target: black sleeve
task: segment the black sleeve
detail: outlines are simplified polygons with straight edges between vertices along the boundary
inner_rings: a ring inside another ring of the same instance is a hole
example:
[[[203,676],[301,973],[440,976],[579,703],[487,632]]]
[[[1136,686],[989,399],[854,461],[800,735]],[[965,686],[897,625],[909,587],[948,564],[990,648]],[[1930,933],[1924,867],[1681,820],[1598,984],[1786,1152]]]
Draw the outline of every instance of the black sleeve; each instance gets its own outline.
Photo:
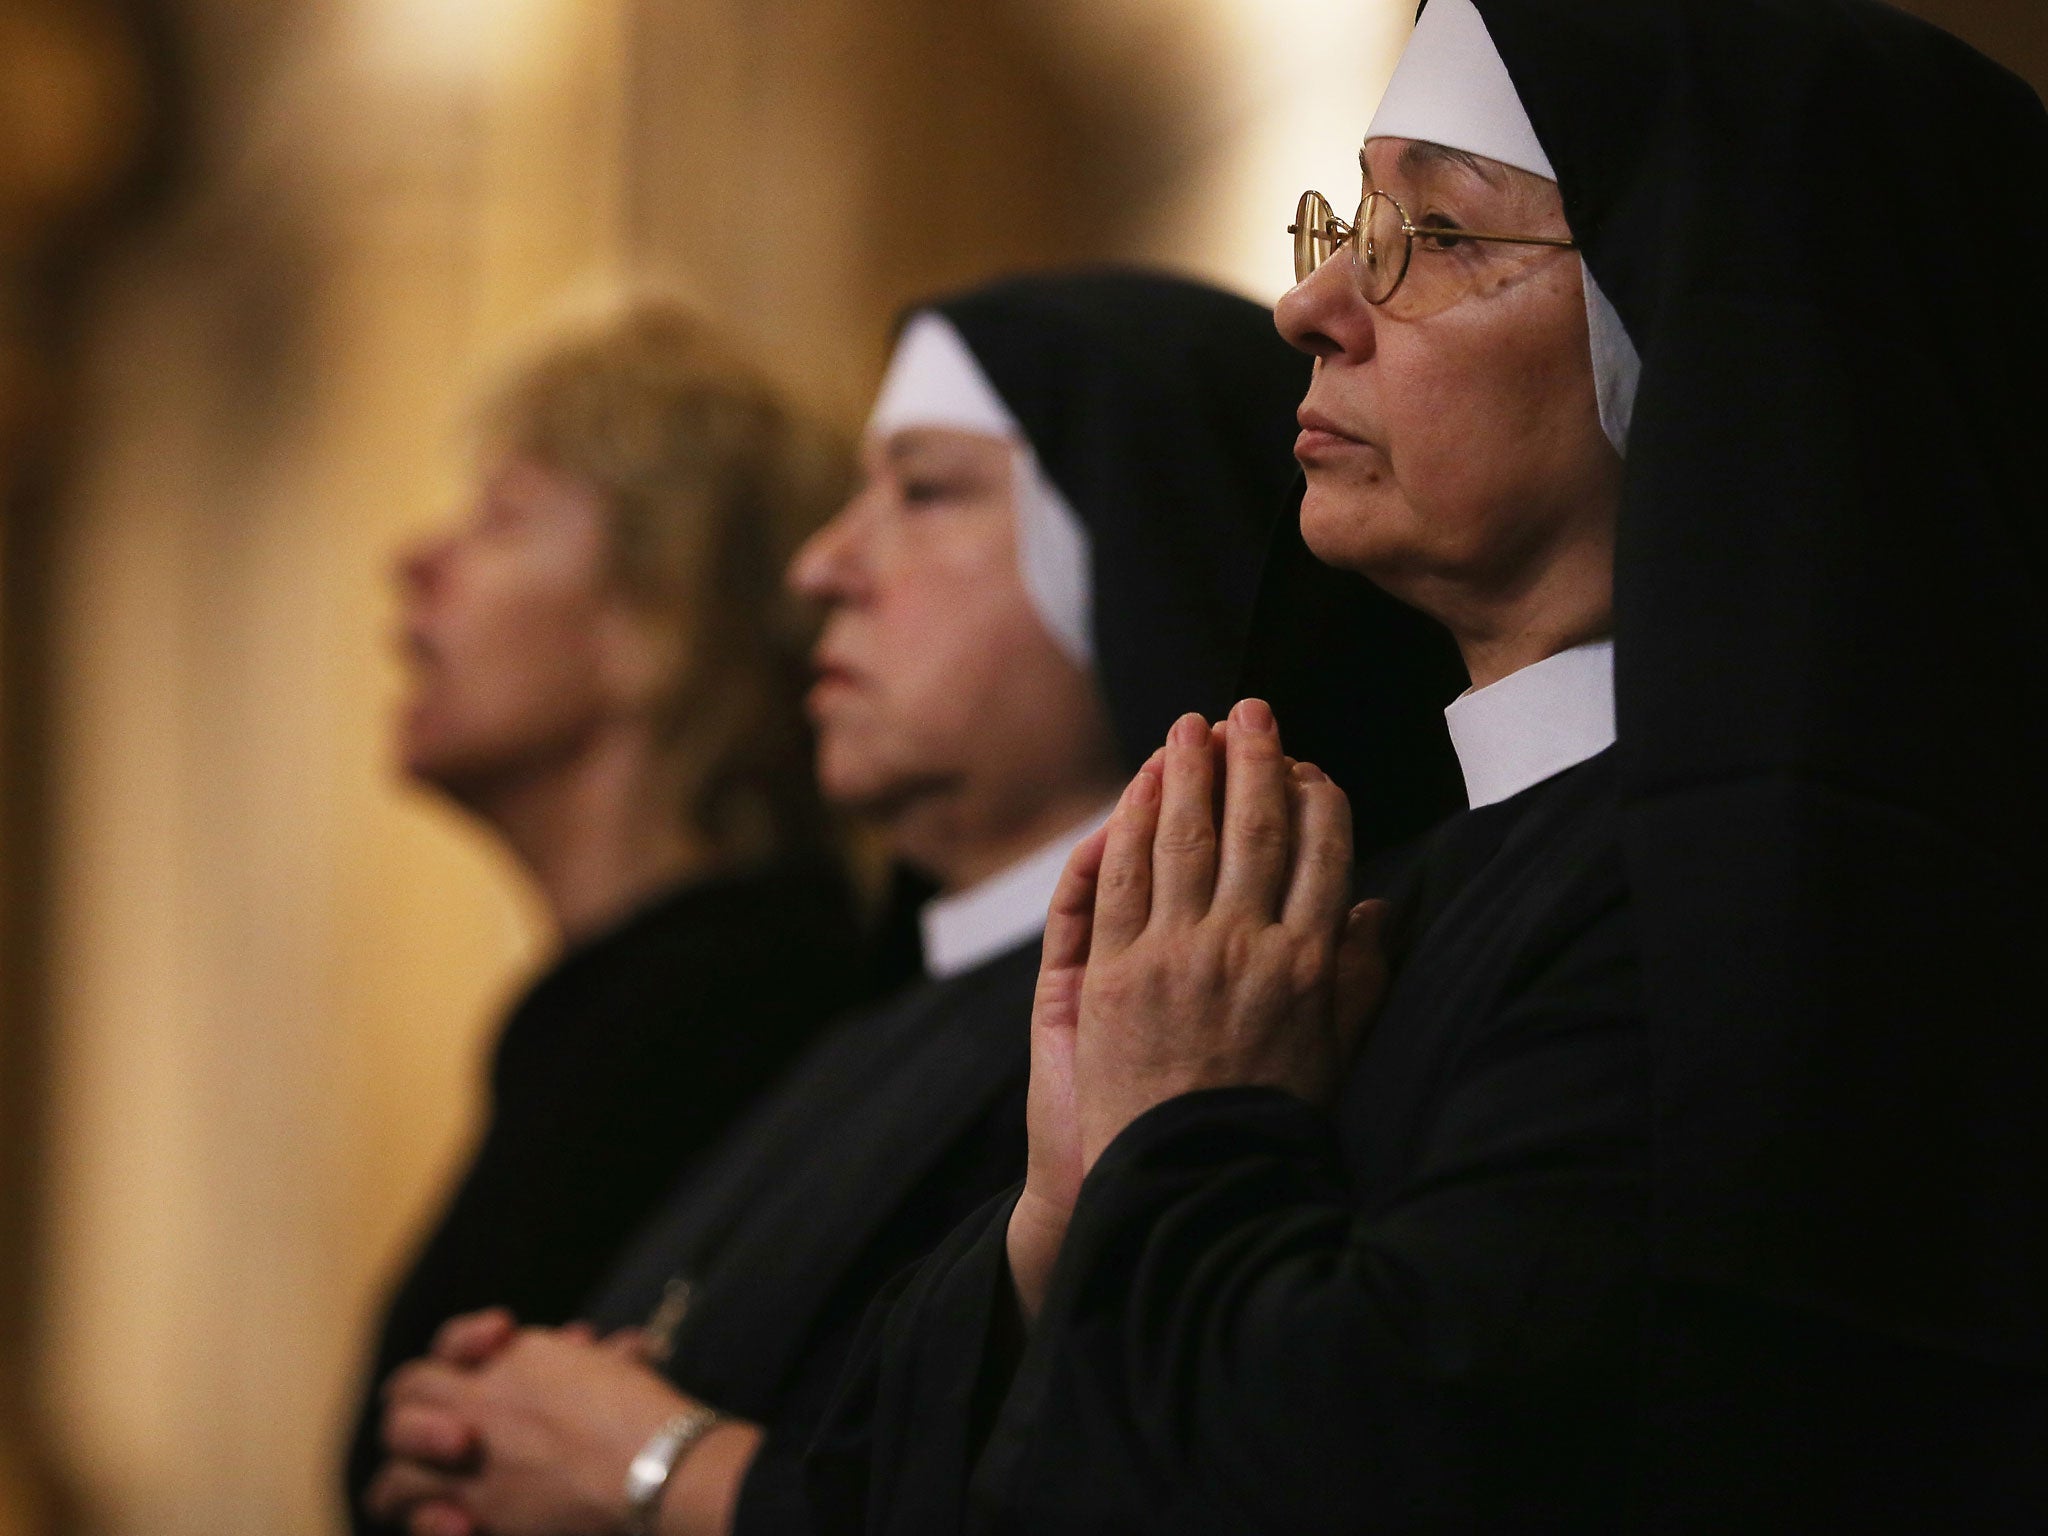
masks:
[[[1232,1089],[1185,1096],[1142,1116],[1103,1156],[1085,1186],[1049,1297],[975,1480],[973,1528],[1062,1533],[1147,1531],[1312,1532],[1601,1529],[1626,1497],[1624,1445],[1641,1308],[1648,1082],[1632,950],[1618,911],[1471,1039],[1440,1095],[1409,1177],[1369,1210],[1361,1205],[1328,1118],[1274,1090]]]
[[[929,1517],[935,1499],[949,1510],[957,1527],[962,1493],[1001,1394],[973,1386],[985,1374],[998,1371],[1004,1387],[1021,1345],[1021,1324],[1015,1323],[1003,1242],[1014,1191],[962,1226],[926,1262],[906,1268],[881,1288],[843,1353],[837,1352],[826,1401],[814,1412],[791,1410],[768,1424],[735,1508],[732,1536],[805,1536],[862,1530],[868,1503],[877,1399],[885,1398],[898,1408],[886,1421],[918,1443],[919,1456],[888,1458],[937,1486],[910,1491],[891,1488],[895,1528],[911,1531],[942,1528]],[[966,1391],[955,1391],[951,1374],[964,1367]],[[900,1375],[912,1372],[922,1390],[908,1391]],[[977,1398],[981,1405],[959,1412],[963,1398]],[[914,1418],[899,1410],[915,1404]]]
[[[1007,1264],[1005,1235],[1018,1191],[1012,1188],[964,1223],[924,1262],[898,1276],[870,1307],[833,1404],[809,1452],[806,1475],[817,1527],[824,1536],[958,1531],[964,1524],[967,1486],[1022,1349],[1023,1335]]]

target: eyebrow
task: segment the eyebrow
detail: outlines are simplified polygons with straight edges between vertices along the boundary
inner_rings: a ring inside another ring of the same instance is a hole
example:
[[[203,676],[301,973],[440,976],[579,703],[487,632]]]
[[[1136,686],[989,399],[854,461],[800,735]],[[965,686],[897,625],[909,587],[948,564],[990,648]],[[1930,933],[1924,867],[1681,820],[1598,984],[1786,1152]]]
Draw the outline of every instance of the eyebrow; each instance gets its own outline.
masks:
[[[1490,185],[1501,186],[1503,182],[1498,165],[1468,152],[1427,141],[1411,140],[1400,156],[1398,168],[1403,175],[1414,176],[1436,167],[1451,166],[1468,171]],[[1362,145],[1359,156],[1361,169],[1369,176],[1365,150]]]
[[[915,457],[921,453],[944,445],[944,439],[935,436],[931,428],[907,427],[889,435],[885,442],[885,453],[890,460],[898,462]]]
[[[993,435],[980,433],[970,429],[934,425],[905,427],[889,435],[884,441],[884,453],[890,463],[899,468],[918,461],[935,460],[941,468],[959,459],[964,446],[956,440],[956,433],[974,436]]]

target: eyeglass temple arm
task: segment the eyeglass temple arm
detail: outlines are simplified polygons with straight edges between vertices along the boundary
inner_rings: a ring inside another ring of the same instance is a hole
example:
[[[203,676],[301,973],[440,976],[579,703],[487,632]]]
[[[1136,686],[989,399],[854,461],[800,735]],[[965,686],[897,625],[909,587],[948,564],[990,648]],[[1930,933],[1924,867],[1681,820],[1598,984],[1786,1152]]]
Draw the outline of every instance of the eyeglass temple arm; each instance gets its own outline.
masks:
[[[1455,226],[1429,227],[1406,226],[1404,232],[1412,238],[1435,237],[1449,239],[1466,239],[1482,242],[1533,245],[1565,249],[1577,249],[1577,240],[1567,237],[1545,237],[1514,235],[1478,231]]]
[[[1404,232],[1412,238],[1432,237],[1454,239],[1467,239],[1481,242],[1532,245],[1563,249],[1577,249],[1577,242],[1573,238],[1522,236],[1477,231],[1456,227],[1409,227]],[[1354,226],[1333,218],[1321,230],[1313,232],[1340,244],[1349,239],[1355,231]],[[1288,234],[1299,234],[1302,230],[1297,223],[1287,226]]]

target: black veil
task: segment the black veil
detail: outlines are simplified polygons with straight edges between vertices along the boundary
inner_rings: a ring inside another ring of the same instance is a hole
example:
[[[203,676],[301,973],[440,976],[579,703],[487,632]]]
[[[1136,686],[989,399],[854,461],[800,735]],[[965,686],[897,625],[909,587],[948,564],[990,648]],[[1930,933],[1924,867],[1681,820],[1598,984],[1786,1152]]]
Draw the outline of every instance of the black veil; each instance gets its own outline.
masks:
[[[1783,1300],[2003,1363],[2048,1368],[2048,931],[2048,292],[2048,117],[2032,90],[1943,33],[1868,0],[1477,0],[1558,173],[1571,225],[1645,361],[1630,446],[1617,589],[1617,701],[1631,875],[1641,906],[1661,1075],[1664,1260],[1680,1273],[1763,1288]],[[1951,230],[1979,208],[1999,222],[1990,245]]]

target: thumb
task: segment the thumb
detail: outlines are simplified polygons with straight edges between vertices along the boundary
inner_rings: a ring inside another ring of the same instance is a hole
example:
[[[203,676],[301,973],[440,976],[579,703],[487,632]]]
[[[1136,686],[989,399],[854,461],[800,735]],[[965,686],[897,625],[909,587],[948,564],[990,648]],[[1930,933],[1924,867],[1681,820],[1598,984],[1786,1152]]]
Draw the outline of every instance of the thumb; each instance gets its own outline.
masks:
[[[1368,900],[1355,905],[1347,916],[1336,959],[1334,989],[1335,1020],[1340,1044],[1347,1050],[1357,1045],[1381,1007],[1388,980],[1388,969],[1384,946],[1384,932],[1389,906],[1384,900]]]

